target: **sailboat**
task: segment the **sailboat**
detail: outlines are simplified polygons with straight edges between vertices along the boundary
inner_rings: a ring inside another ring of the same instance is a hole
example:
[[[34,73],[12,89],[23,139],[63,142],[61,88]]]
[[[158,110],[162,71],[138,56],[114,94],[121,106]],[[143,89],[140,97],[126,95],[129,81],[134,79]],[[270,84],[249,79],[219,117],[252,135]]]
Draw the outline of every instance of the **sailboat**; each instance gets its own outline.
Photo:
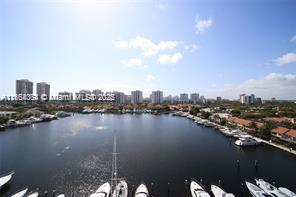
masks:
[[[113,192],[112,195],[112,197],[127,197],[128,195],[128,185],[126,181],[124,179],[120,178],[117,177],[117,155],[118,153],[116,151],[117,147],[116,140],[116,134],[114,131],[114,138],[112,158],[112,164],[111,181],[111,188]]]
[[[147,186],[143,183],[141,184],[137,187],[135,194],[135,197],[148,197],[149,195]]]
[[[4,176],[0,177],[0,189],[2,187],[6,184],[11,180],[14,173],[15,172],[10,172],[9,174]]]
[[[128,186],[126,181],[124,180],[123,180],[119,181],[119,182],[115,188],[113,192],[112,197],[127,197],[128,195]]]

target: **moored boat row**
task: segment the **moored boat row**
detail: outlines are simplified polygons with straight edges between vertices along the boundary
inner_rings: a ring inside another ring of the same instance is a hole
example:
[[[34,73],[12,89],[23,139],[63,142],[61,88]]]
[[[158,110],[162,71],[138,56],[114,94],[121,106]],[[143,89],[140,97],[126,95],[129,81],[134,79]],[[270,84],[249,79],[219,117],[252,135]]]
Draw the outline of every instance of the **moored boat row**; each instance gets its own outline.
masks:
[[[250,193],[254,197],[296,197],[296,194],[287,188],[281,187],[278,188],[262,179],[255,179],[255,184],[248,181],[245,181],[246,186]],[[113,191],[109,182],[103,184],[93,193],[88,197],[128,197],[128,185],[125,180],[121,180],[115,187]],[[198,181],[192,179],[190,183],[190,193],[192,197],[209,197],[211,196]],[[211,191],[214,197],[235,197],[235,195],[231,193],[228,193],[220,187],[216,185],[211,185]],[[133,197],[149,197],[149,193],[148,188],[145,183],[141,183],[134,192]],[[28,197],[38,197],[39,195],[38,191],[30,192],[27,194],[29,188],[24,188],[9,197],[22,197],[26,195]],[[4,176],[0,177],[0,188],[9,183],[9,182],[14,174],[14,171]],[[65,197],[64,193],[56,196],[59,197]]]
[[[228,137],[232,137],[238,139],[235,141],[235,145],[240,146],[256,146],[260,144],[262,142],[261,141],[242,131],[241,130],[228,128],[227,126],[223,126],[207,119],[203,119],[199,117],[191,115],[191,114],[184,112],[175,112],[174,111],[173,116],[176,116],[185,117],[193,121],[197,124],[201,125],[205,127],[210,127],[214,128],[218,130],[223,134]]]

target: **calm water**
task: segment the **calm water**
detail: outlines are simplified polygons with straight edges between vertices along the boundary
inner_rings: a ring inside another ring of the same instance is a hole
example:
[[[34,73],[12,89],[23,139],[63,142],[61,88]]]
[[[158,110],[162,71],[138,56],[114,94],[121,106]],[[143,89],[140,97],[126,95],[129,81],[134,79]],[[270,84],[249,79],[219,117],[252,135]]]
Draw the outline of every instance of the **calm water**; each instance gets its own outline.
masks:
[[[275,182],[277,186],[284,186],[296,191],[296,156],[271,147],[262,145],[256,148],[240,148],[235,146],[233,141],[211,128],[204,128],[187,119],[168,115],[102,115],[96,114],[82,115],[77,114],[73,116],[50,122],[36,124],[31,127],[13,129],[6,132],[0,132],[0,174],[14,170],[16,174],[8,187],[1,191],[0,196],[4,196],[28,186],[31,191],[38,187],[40,191],[56,189],[57,193],[63,192],[67,194],[73,193],[77,196],[86,196],[93,192],[102,183],[110,179],[113,138],[113,130],[117,129],[118,165],[119,176],[126,178],[131,188],[143,181],[149,185],[154,182],[153,190],[154,196],[163,196],[180,197],[184,196],[184,180],[192,178],[201,179],[208,191],[211,184],[217,184],[221,179],[221,186],[227,191],[232,192],[239,196],[250,196],[245,187],[240,184],[245,180],[251,180],[255,177],[263,178],[271,182]],[[254,166],[255,159],[259,161],[259,166],[257,170]],[[236,160],[240,160],[240,170],[236,166]]]

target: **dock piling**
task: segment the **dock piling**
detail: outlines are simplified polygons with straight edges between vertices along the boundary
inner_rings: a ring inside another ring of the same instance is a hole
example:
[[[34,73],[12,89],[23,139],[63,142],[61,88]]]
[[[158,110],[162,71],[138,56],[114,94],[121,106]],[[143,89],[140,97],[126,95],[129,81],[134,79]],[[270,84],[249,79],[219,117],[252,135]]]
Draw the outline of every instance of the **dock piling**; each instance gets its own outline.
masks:
[[[258,168],[258,159],[257,161],[256,159],[254,164],[256,169]]]
[[[189,196],[188,195],[187,193],[189,192],[187,192],[188,184],[187,179],[185,179],[184,185],[184,189],[185,197]]]
[[[151,196],[153,197],[154,196],[153,192],[154,190],[154,186],[153,188],[154,184],[155,183],[151,182]]]

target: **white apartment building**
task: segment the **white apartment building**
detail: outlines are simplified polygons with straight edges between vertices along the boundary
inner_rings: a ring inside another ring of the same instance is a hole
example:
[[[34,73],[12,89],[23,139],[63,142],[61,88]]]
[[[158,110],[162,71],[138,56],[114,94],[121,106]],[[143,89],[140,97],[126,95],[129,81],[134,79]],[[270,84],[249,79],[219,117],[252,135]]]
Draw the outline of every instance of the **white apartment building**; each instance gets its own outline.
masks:
[[[131,103],[134,104],[138,104],[143,102],[143,98],[142,91],[138,90],[134,90],[136,91],[132,91],[131,94]]]
[[[151,100],[153,104],[161,104],[163,101],[163,92],[158,90],[157,91],[153,91],[151,95]]]

